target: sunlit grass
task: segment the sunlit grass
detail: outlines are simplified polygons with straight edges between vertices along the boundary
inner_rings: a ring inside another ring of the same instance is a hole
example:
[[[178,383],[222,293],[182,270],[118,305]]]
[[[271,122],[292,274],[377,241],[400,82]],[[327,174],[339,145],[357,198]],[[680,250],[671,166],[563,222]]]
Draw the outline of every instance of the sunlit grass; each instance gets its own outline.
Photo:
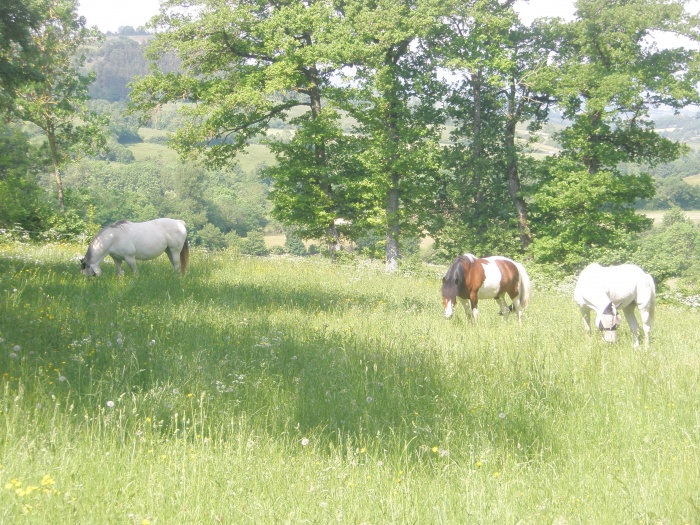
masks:
[[[687,184],[692,185],[700,185],[700,174],[690,176],[686,177],[683,179]]]
[[[536,294],[522,324],[497,316],[495,304],[482,303],[479,329],[467,323],[462,311],[451,322],[442,319],[438,288],[443,267],[426,268],[418,275],[384,275],[380,264],[336,265],[323,259],[245,258],[194,251],[189,275],[176,277],[165,258],[140,264],[140,275],[117,278],[112,264],[105,262],[101,279],[83,279],[75,261],[82,248],[0,246],[0,522],[17,523],[328,523],[697,523],[700,518],[700,397],[700,344],[696,312],[661,304],[649,351],[634,350],[625,324],[616,346],[586,337],[568,286],[541,282],[533,270]]]
[[[662,220],[664,215],[669,211],[665,210],[651,210],[649,211],[645,210],[640,212],[641,213],[654,220],[655,224],[660,224]],[[689,219],[696,223],[696,224],[700,224],[700,210],[683,210],[683,214]]]

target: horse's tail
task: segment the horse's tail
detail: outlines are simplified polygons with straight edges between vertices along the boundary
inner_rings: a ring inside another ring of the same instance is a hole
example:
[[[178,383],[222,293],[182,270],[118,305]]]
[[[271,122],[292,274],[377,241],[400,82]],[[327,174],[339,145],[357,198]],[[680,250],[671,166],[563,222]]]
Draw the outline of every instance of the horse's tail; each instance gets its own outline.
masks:
[[[528,274],[524,266],[519,263],[515,262],[517,268],[519,273],[519,297],[521,309],[525,309],[528,305],[531,299],[532,295],[532,288],[530,279]]]
[[[649,295],[647,299],[648,305],[649,325],[653,324],[654,320],[656,301],[656,292],[655,283],[653,277],[649,274],[645,273],[643,278],[647,287],[647,291]]]
[[[184,276],[188,268],[189,264],[189,247],[188,240],[186,237],[182,248],[180,254],[181,272]]]

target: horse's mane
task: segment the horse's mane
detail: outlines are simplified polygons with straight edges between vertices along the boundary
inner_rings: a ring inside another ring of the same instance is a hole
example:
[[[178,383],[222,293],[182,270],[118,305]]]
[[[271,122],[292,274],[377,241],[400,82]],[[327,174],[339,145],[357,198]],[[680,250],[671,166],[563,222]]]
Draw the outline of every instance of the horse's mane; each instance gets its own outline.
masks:
[[[131,221],[125,220],[127,219],[123,219],[115,222],[109,225],[101,230],[103,231],[109,228],[115,228],[120,227],[130,222]]]
[[[453,260],[444,277],[443,278],[443,284],[442,288],[443,296],[448,297],[453,297],[458,295],[460,284],[465,283],[464,269],[464,265],[462,264],[465,260],[469,265],[473,261],[467,256],[458,256]]]

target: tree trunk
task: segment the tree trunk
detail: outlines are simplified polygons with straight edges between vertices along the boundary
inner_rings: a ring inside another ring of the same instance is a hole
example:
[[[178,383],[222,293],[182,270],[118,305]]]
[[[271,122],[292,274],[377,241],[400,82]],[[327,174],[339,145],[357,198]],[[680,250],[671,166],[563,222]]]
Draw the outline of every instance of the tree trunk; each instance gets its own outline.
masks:
[[[52,130],[48,130],[47,134],[54,172],[55,179],[57,184],[59,208],[62,213],[65,212],[64,196],[63,191],[61,175],[60,174],[58,153],[56,143],[56,137]]]
[[[519,177],[517,153],[515,144],[516,126],[517,118],[512,115],[507,123],[505,140],[507,160],[506,161],[506,174],[509,190],[509,194],[514,205],[518,219],[518,228],[520,236],[521,246],[524,252],[528,248],[532,240],[528,223],[528,218],[527,205],[521,194],[521,185]]]
[[[387,273],[392,273],[398,269],[400,225],[399,214],[399,190],[398,185],[400,176],[396,174],[392,174],[391,179],[391,186],[388,191],[386,210],[386,254],[385,269]]]
[[[334,257],[342,248],[339,235],[336,225],[332,224],[326,228],[325,231],[327,238],[327,242],[330,256]]]
[[[482,86],[481,71],[476,71],[472,74],[471,81],[474,103],[473,126],[472,167],[472,175],[473,197],[476,204],[481,203],[483,196],[481,189],[481,173],[482,151],[482,141],[481,132],[482,126],[481,109],[481,92]]]

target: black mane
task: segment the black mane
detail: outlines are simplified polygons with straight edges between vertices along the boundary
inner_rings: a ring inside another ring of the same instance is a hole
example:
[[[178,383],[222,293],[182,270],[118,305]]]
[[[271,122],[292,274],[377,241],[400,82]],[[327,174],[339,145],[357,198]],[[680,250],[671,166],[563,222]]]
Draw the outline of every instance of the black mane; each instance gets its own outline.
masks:
[[[444,277],[443,276],[442,293],[443,297],[452,299],[456,298],[465,287],[464,267],[463,262],[465,261],[469,264],[471,264],[471,260],[465,256],[458,256],[453,260]]]

